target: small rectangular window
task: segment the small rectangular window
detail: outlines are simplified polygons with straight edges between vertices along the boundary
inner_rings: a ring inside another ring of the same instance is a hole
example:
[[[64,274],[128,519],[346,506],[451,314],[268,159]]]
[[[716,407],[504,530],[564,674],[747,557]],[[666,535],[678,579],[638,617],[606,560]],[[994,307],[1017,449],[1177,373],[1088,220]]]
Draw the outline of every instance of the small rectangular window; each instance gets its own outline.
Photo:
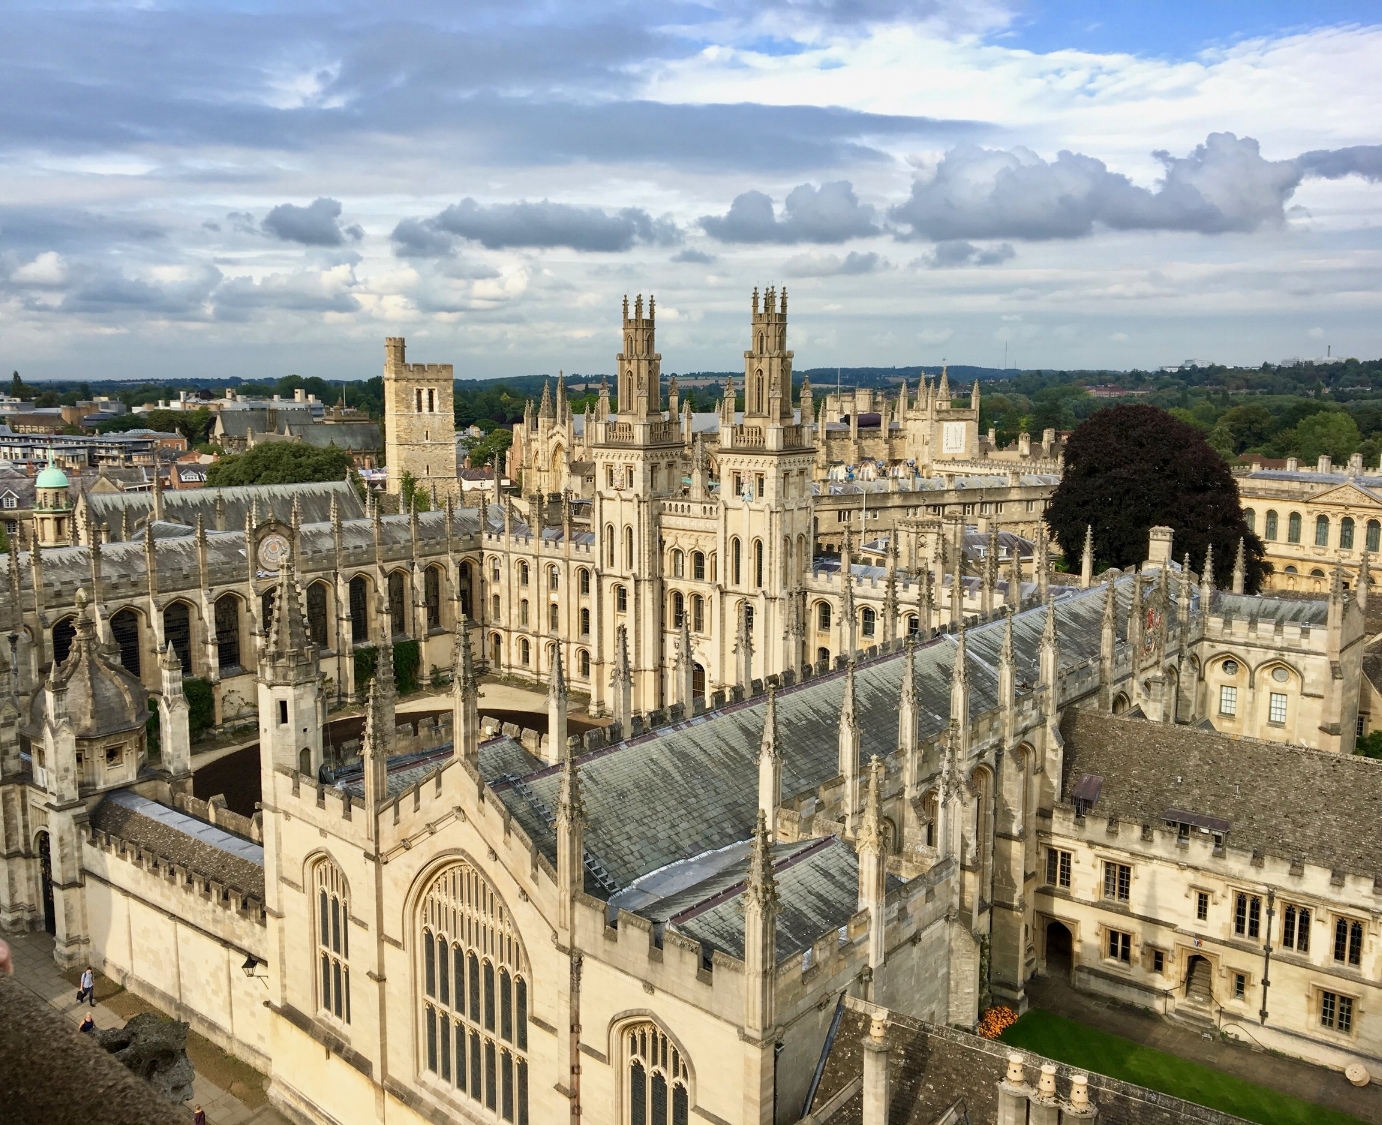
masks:
[[[1350,997],[1329,991],[1322,991],[1320,1003],[1320,1023],[1322,1027],[1348,1034],[1352,1029],[1354,1000]]]
[[[1069,888],[1071,884],[1071,865],[1072,859],[1071,852],[1057,849],[1048,849],[1047,856],[1047,883],[1054,886]]]
[[[1153,953],[1153,971],[1158,974],[1163,974],[1165,967],[1165,955],[1163,951],[1156,949]]]
[[[1104,897],[1122,902],[1128,902],[1130,895],[1130,882],[1131,870],[1128,865],[1113,863],[1104,863]]]
[[[1238,893],[1235,897],[1234,934],[1256,939],[1260,933],[1261,897]]]
[[[1282,947],[1304,953],[1309,952],[1309,935],[1311,911],[1307,908],[1288,904],[1283,911],[1282,938],[1281,943]]]
[[[1207,892],[1199,891],[1196,896],[1196,901],[1197,919],[1202,921],[1207,920],[1208,916],[1210,896]]]
[[[1285,693],[1271,692],[1269,699],[1269,722],[1276,724],[1284,724],[1286,720],[1287,706],[1287,697]]]
[[[286,700],[281,700],[278,702],[279,716],[279,725],[287,725],[289,720],[288,717],[288,704]]]
[[[1107,955],[1110,960],[1116,960],[1130,965],[1131,957],[1131,934],[1124,932],[1109,930],[1107,944]]]
[[[1246,976],[1241,973],[1235,973],[1233,977],[1233,997],[1240,1000],[1245,998],[1246,990]]]
[[[1346,963],[1351,966],[1359,966],[1361,962],[1363,927],[1361,922],[1338,917],[1336,921],[1334,951],[1334,961],[1341,963]]]
[[[1225,685],[1220,687],[1219,710],[1220,715],[1231,717],[1236,716],[1237,696],[1237,687]]]

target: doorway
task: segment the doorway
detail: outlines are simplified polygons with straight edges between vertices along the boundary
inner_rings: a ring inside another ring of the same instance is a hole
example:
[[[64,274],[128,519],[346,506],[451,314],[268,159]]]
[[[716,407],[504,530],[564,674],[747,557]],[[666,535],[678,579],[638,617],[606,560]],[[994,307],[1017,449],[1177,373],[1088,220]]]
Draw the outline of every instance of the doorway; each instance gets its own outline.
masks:
[[[44,918],[44,928],[50,934],[55,934],[56,930],[55,908],[52,869],[50,836],[47,831],[38,833],[37,841],[40,864]]]
[[[1062,922],[1050,921],[1046,927],[1045,959],[1047,975],[1058,975],[1067,982],[1070,978],[1073,968],[1073,939],[1070,931]]]

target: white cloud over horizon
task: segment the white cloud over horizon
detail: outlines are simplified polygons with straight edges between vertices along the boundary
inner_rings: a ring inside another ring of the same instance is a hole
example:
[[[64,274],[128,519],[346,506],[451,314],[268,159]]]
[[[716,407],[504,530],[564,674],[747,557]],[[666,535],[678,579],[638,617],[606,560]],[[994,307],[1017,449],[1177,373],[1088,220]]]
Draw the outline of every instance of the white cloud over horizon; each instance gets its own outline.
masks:
[[[0,145],[10,174],[0,194],[0,367],[32,378],[175,377],[194,363],[211,376],[366,378],[380,369],[383,335],[406,334],[416,354],[476,376],[612,369],[621,294],[653,291],[671,309],[658,340],[667,370],[733,369],[746,341],[749,289],[775,280],[792,286],[791,342],[801,367],[952,361],[997,366],[1006,341],[1012,363],[1030,366],[1152,366],[1189,356],[1253,364],[1300,354],[1382,355],[1382,138],[1370,89],[1382,26],[1340,23],[1157,52],[1030,47],[1015,9],[915,0],[793,0],[740,15],[728,6],[670,6],[657,27],[618,2],[571,10],[478,4],[467,21],[420,3],[380,17],[360,8],[328,26],[273,5],[253,21],[231,11],[96,11],[80,37],[69,12],[29,8],[17,15],[0,60],[29,92],[25,108],[0,106]]]

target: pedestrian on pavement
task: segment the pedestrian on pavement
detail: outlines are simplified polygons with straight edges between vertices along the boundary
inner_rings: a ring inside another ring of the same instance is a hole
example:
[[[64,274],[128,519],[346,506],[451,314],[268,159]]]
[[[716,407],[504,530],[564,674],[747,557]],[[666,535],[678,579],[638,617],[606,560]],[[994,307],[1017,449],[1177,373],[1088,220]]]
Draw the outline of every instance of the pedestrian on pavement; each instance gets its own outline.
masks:
[[[0,938],[0,973],[10,976],[13,972],[13,967],[11,951],[7,942]]]
[[[92,970],[89,966],[83,970],[80,980],[80,986],[77,996],[78,1004],[85,1000],[89,1000],[90,1006],[95,1007],[94,990],[94,975]]]
[[[193,1120],[193,1125],[206,1125],[206,1115],[199,1103],[194,1109]]]
[[[84,1017],[79,1027],[79,1032],[90,1034],[94,1034],[97,1029],[94,1019],[89,1012]]]

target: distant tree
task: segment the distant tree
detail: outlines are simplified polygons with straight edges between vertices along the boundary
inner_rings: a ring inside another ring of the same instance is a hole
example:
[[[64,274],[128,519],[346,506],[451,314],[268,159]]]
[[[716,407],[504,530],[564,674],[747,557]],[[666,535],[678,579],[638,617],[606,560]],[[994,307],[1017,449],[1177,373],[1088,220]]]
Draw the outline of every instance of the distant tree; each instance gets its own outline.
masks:
[[[1047,509],[1044,520],[1070,561],[1079,556],[1087,528],[1092,526],[1095,556],[1100,562],[1123,569],[1146,560],[1149,528],[1163,524],[1175,531],[1173,550],[1177,558],[1188,551],[1195,567],[1202,567],[1207,547],[1213,544],[1215,578],[1223,586],[1230,579],[1240,537],[1246,548],[1246,590],[1256,592],[1269,569],[1261,540],[1247,528],[1236,484],[1224,459],[1209,445],[1200,431],[1153,406],[1119,405],[1096,412],[1075,431],[1066,446],[1064,475]]]
[[[1362,438],[1357,425],[1351,416],[1343,412],[1331,411],[1313,414],[1301,420],[1295,427],[1295,449],[1304,462],[1313,463],[1323,454],[1329,455],[1335,463],[1344,463],[1356,450]]]
[[[24,394],[24,386],[19,373],[16,369],[12,375],[10,394],[14,397],[19,398],[23,398]]]
[[[487,419],[482,419],[477,425],[483,430],[489,421],[491,426],[485,437],[474,442],[467,450],[472,466],[477,467],[489,464],[495,464],[501,476],[503,471],[504,457],[512,442],[512,431],[506,427],[496,426]]]
[[[1210,435],[1210,443],[1222,453],[1235,455],[1262,444],[1271,437],[1275,423],[1270,411],[1259,403],[1230,408],[1219,418]]]
[[[0,522],[0,554],[9,554],[11,550],[11,545],[4,524]]]
[[[274,442],[256,446],[245,453],[226,457],[208,466],[207,486],[267,485],[342,480],[353,467],[352,458],[347,451],[333,447],[322,448],[294,442]]]

